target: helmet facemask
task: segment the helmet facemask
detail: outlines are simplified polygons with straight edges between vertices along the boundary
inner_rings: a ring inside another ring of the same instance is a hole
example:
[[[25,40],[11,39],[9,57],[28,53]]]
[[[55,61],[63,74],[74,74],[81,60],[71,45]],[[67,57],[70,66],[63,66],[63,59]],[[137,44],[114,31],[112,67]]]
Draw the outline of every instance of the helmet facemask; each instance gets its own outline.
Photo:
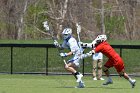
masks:
[[[67,38],[71,37],[72,31],[72,29],[70,28],[65,28],[62,33],[64,39],[69,39]]]
[[[70,37],[72,35],[68,34],[63,34],[63,38],[66,39]]]

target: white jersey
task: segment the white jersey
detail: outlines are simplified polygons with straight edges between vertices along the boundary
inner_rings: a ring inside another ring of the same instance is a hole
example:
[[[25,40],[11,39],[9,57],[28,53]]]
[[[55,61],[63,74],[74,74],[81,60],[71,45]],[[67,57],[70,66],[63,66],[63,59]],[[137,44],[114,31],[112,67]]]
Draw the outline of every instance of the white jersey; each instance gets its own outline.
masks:
[[[103,59],[103,55],[100,51],[99,53],[95,53],[92,58],[93,58],[93,60]]]
[[[64,41],[62,45],[63,48],[67,48],[70,49],[71,53],[72,51],[74,55],[72,59],[71,57],[70,61],[69,59],[68,62],[73,62],[78,68],[80,65],[80,60],[86,57],[86,55],[84,54],[82,54],[82,48],[81,50],[75,38],[71,37],[67,40],[69,41],[65,40]]]
[[[63,48],[67,48],[71,50],[72,53],[73,51],[73,54],[79,54],[80,52],[80,47],[79,47],[77,42],[75,38],[71,37],[67,42],[65,39],[62,45]]]

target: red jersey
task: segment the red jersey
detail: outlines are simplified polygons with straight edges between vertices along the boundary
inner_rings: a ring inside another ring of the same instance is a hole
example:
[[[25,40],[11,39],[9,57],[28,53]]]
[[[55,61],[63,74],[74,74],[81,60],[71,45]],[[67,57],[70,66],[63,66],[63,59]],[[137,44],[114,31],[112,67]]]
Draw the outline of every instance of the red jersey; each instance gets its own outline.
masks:
[[[101,43],[96,46],[95,51],[96,53],[101,52],[110,59],[105,63],[105,65],[104,66],[108,68],[115,66],[114,67],[116,68],[117,72],[121,72],[124,68],[124,63],[122,59],[119,55],[110,45],[111,44],[109,44],[105,41]]]
[[[97,52],[101,52],[110,59],[114,59],[115,61],[116,57],[118,57],[119,56],[117,52],[109,45],[111,44],[108,44],[108,43],[104,41],[105,42],[103,42],[96,46],[95,50],[96,54]]]

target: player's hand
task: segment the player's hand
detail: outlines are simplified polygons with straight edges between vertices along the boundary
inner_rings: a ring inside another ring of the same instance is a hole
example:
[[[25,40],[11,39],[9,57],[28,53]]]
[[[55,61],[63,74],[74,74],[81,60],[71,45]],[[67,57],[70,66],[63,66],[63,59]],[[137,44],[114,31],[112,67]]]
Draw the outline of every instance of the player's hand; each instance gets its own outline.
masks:
[[[86,54],[87,56],[91,56],[96,53],[94,52],[96,51],[92,50],[87,53]]]
[[[92,50],[88,52],[91,54],[95,54],[95,50]]]
[[[60,53],[60,56],[63,57],[67,57],[69,55],[66,53]]]
[[[54,44],[56,47],[60,47],[60,45],[55,39]]]
[[[85,54],[89,57],[92,56],[92,53],[87,53]]]
[[[82,45],[84,43],[82,42],[78,42],[79,45]]]
[[[87,46],[87,43],[79,42],[77,43],[79,44],[84,48],[88,47]]]

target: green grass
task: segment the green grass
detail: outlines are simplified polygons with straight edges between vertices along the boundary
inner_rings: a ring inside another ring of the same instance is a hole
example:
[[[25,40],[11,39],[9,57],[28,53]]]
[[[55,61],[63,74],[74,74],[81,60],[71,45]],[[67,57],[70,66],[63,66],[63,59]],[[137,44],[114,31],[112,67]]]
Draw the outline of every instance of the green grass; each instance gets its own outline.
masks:
[[[136,87],[132,89],[130,85],[125,79],[118,77],[113,77],[114,82],[115,83],[107,86],[100,85],[105,81],[93,81],[91,77],[92,76],[86,76],[84,77],[84,81],[86,85],[86,87],[81,89],[74,88],[77,84],[75,81],[74,77],[69,75],[67,76],[51,76],[33,75],[0,75],[0,93],[121,93],[139,93],[140,91],[140,87],[139,89],[140,83],[140,78],[136,77],[134,78],[137,80]]]

